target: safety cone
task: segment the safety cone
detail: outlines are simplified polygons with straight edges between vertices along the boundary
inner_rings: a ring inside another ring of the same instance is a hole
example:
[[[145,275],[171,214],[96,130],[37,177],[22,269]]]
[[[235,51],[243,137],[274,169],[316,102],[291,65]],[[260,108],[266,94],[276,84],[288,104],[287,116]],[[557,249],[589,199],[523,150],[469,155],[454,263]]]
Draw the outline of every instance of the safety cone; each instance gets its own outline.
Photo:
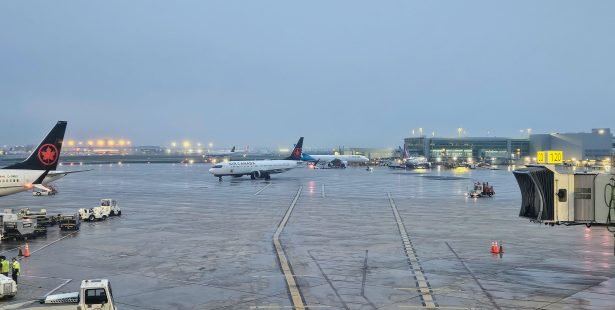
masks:
[[[24,251],[24,255],[25,257],[29,257],[30,255],[29,247],[27,243],[25,245]]]
[[[496,252],[495,248],[496,248],[495,242],[492,241],[491,244],[491,253],[495,254]]]
[[[496,240],[494,243],[495,245],[494,250],[494,254],[499,254],[499,250],[498,243]]]
[[[18,247],[18,256],[23,256],[23,253],[21,247]]]
[[[500,239],[499,249],[499,253],[502,254],[504,253],[503,248],[503,243]]]

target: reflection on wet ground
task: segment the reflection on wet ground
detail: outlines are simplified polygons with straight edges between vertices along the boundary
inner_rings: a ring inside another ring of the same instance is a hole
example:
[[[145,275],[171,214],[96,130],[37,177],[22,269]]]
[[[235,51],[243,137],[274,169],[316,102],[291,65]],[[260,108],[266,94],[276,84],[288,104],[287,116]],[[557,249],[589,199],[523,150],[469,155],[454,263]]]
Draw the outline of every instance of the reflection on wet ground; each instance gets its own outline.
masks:
[[[0,208],[45,207],[52,214],[98,205],[99,199],[109,197],[117,199],[123,208],[123,216],[104,222],[83,224],[81,231],[72,234],[50,229],[48,236],[29,241],[32,257],[22,260],[22,276],[17,298],[0,302],[0,308],[18,308],[21,303],[38,298],[59,287],[58,292],[76,291],[81,278],[110,278],[119,309],[271,309],[298,306],[338,309],[419,309],[431,306],[447,309],[563,309],[611,309],[615,301],[613,238],[604,229],[579,227],[548,227],[531,223],[518,217],[520,195],[512,174],[506,170],[429,170],[410,172],[376,168],[371,173],[362,168],[309,170],[299,169],[273,176],[271,181],[226,178],[221,182],[207,173],[207,165],[134,164],[94,166],[95,171],[71,175],[57,182],[60,192],[56,197],[33,197],[26,193],[0,198]],[[495,186],[496,197],[482,199],[465,198],[465,194],[474,181],[487,181]],[[0,255],[14,256],[20,242],[6,241],[0,245]],[[504,255],[490,254],[490,243],[496,240],[504,243]],[[287,213],[289,218],[278,234],[283,253],[276,252],[275,234]],[[280,259],[288,261],[289,270],[283,271]],[[295,280],[296,288],[289,290],[289,279]]]

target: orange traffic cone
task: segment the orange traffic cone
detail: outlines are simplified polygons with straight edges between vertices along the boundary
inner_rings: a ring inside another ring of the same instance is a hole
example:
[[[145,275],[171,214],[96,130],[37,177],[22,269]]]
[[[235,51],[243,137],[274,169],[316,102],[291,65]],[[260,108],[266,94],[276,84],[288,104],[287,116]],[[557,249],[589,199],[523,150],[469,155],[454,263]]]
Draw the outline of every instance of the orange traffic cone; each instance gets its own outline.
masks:
[[[495,242],[492,241],[491,244],[491,253],[495,254],[496,253],[495,246],[496,248]]]
[[[502,254],[503,254],[504,250],[503,252],[503,243],[504,242],[500,241],[499,248],[499,253]]]
[[[24,255],[25,257],[29,257],[30,255],[30,253],[29,248],[27,242],[25,245],[24,251]]]
[[[23,256],[23,253],[21,247],[18,247],[18,256]]]
[[[495,245],[494,252],[495,250],[494,254],[499,254],[499,250],[498,243],[497,241],[493,243],[495,244]]]

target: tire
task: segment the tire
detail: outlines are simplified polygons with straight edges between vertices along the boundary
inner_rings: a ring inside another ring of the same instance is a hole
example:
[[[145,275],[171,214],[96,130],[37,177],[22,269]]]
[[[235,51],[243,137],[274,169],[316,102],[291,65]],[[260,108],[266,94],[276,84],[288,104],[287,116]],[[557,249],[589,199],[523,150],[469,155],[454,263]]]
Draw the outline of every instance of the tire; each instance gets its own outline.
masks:
[[[103,215],[102,218],[103,222],[105,219],[106,221],[108,217],[106,216],[108,215]]]
[[[94,221],[95,219],[94,215],[90,215],[88,219],[90,221]]]
[[[118,211],[117,216],[121,216],[121,211],[122,210]]]
[[[256,179],[256,173],[252,173],[250,176],[251,179],[254,180]]]
[[[114,210],[113,212],[112,210],[110,213],[110,216],[114,216],[115,214]]]

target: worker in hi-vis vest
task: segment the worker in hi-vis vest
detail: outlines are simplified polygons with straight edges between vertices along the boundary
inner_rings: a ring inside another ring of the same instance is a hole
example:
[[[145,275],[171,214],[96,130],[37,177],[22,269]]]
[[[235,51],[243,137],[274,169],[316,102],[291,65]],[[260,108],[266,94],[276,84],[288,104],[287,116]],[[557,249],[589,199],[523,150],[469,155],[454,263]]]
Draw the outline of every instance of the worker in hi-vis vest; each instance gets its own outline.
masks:
[[[8,277],[9,272],[10,268],[10,263],[6,257],[4,256],[0,256],[0,271],[3,275]]]
[[[14,256],[12,259],[13,263],[12,264],[12,278],[15,282],[16,284],[18,281],[18,277],[20,273],[20,265],[16,258]]]

